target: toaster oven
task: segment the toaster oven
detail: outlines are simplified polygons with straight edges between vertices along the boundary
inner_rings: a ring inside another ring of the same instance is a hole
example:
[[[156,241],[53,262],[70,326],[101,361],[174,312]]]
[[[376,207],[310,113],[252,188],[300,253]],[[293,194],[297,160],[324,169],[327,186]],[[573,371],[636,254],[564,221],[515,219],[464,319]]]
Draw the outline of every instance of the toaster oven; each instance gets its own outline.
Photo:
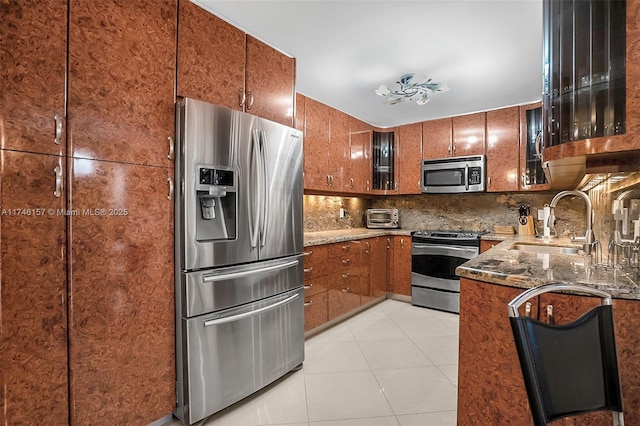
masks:
[[[392,208],[387,208],[385,209],[368,209],[366,212],[366,218],[367,228],[399,228],[399,214],[398,209]]]

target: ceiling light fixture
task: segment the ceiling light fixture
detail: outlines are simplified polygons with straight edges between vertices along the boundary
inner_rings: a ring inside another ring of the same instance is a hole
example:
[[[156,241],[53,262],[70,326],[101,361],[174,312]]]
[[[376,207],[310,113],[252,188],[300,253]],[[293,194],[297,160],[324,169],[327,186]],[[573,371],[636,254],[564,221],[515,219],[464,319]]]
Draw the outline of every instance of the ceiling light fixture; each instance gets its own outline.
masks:
[[[424,105],[430,100],[427,93],[444,92],[449,90],[445,83],[434,82],[424,74],[418,74],[411,73],[401,76],[397,82],[400,86],[398,90],[391,92],[386,85],[382,85],[374,91],[377,95],[386,97],[385,103],[392,105],[409,100],[414,101],[419,105]]]

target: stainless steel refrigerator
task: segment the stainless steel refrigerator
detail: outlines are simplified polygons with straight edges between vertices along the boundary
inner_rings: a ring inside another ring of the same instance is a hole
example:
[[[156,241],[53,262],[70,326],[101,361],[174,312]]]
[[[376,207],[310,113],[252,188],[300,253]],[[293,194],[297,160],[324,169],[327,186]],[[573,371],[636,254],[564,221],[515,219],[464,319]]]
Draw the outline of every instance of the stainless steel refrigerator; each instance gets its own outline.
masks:
[[[297,130],[241,112],[185,97],[176,106],[176,191],[175,226],[176,256],[176,324],[177,416],[187,424],[195,423],[255,392],[300,365],[304,360],[302,193],[302,133]]]

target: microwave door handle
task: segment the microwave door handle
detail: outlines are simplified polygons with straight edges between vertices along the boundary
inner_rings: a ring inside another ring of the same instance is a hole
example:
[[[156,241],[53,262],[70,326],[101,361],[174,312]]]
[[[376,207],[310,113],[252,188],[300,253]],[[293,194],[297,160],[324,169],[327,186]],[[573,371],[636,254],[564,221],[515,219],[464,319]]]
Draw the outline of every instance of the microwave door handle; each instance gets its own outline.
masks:
[[[467,163],[465,166],[464,178],[465,180],[465,190],[469,191],[469,166]]]

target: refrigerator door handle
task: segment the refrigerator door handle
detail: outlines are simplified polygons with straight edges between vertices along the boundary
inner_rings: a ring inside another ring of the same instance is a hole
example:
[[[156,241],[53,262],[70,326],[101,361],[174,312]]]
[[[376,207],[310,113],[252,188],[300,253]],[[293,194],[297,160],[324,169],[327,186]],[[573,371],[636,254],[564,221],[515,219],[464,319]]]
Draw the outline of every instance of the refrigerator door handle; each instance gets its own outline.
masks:
[[[262,177],[261,175],[262,192],[261,207],[262,205],[261,220],[261,227],[260,238],[261,242],[260,246],[264,247],[267,240],[267,235],[266,235],[268,227],[269,214],[268,214],[270,207],[268,192],[269,190],[268,183],[267,156],[266,150],[268,145],[267,142],[267,135],[265,131],[260,131],[260,147],[262,166]]]
[[[205,283],[234,279],[267,272],[270,272],[289,268],[298,264],[300,262],[297,260],[284,263],[270,266],[258,269],[249,270],[238,272],[227,273],[212,275],[204,276],[202,281]]]
[[[261,173],[259,139],[259,134],[257,129],[252,129],[251,134],[251,149],[251,157],[249,173],[249,179],[250,187],[248,193],[250,193],[248,207],[249,205],[249,226],[251,246],[252,248],[256,248],[258,244],[259,232],[259,216],[260,196],[261,190],[260,185]],[[258,181],[256,185],[256,180]]]
[[[285,299],[275,303],[258,309],[243,313],[226,317],[219,318],[208,320],[204,322],[204,327],[206,327],[223,324],[236,321],[257,315],[265,312],[279,307],[289,303],[293,301],[299,297],[299,293],[297,293]]]

